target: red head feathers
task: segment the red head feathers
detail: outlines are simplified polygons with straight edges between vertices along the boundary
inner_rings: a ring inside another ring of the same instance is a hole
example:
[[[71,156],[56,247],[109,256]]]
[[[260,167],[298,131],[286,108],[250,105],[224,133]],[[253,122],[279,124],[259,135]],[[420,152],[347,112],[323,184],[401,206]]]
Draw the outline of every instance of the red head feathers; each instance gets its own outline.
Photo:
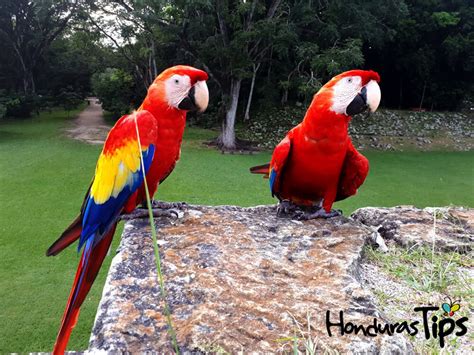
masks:
[[[178,65],[169,68],[165,70],[155,79],[154,83],[165,80],[169,78],[174,75],[178,75],[183,76],[185,75],[189,77],[191,81],[191,85],[194,85],[198,81],[208,81],[208,74],[204,71],[195,68],[190,66],[182,65]]]
[[[325,86],[329,87],[334,85],[335,83],[343,78],[350,77],[358,76],[362,78],[362,84],[363,86],[367,84],[370,80],[375,80],[376,82],[380,82],[380,77],[378,73],[374,71],[370,70],[351,70],[342,73],[332,78]]]

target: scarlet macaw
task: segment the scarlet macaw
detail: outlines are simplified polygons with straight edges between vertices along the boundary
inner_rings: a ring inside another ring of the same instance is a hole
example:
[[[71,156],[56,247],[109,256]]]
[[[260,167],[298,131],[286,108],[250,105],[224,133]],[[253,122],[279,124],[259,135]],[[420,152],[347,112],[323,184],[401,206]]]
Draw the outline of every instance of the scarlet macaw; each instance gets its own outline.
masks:
[[[94,178],[82,205],[80,214],[47,251],[48,256],[57,254],[79,238],[78,251],[84,248],[53,351],[56,355],[64,353],[72,330],[77,321],[80,308],[94,281],[111,243],[120,214],[132,212],[137,205],[144,202],[146,197],[144,187],[140,151],[142,152],[147,184],[152,197],[158,186],[172,171],[180,155],[180,149],[187,111],[194,110],[204,111],[208,103],[207,73],[189,66],[176,66],[167,69],[160,74],[149,88],[147,95],[139,109],[134,113],[121,117],[110,131],[98,160]]]
[[[381,93],[377,83],[381,79],[375,71],[351,70],[335,76],[316,93],[301,123],[289,131],[285,138],[276,146],[270,163],[249,169],[254,173],[264,174],[269,178],[272,195],[280,200],[278,215],[290,214],[301,219],[307,219],[340,215],[339,211],[331,210],[333,203],[355,194],[366,178],[369,168],[369,161],[355,149],[348,134],[348,126],[352,115],[368,110],[373,113],[380,103]]]

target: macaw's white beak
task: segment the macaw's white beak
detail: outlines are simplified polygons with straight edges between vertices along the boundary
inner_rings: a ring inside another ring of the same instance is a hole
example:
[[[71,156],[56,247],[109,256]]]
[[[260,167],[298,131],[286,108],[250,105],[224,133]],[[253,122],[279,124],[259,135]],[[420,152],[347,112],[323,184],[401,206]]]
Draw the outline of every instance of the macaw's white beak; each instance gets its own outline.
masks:
[[[178,108],[183,110],[190,111],[195,111],[204,112],[208,106],[209,98],[209,94],[207,85],[205,81],[198,81],[190,89],[187,96],[179,103]]]
[[[367,91],[366,103],[369,108],[370,112],[375,112],[377,109],[380,103],[381,97],[381,92],[380,88],[378,84],[375,80],[370,80],[365,87]]]
[[[361,113],[368,109],[371,112],[375,112],[380,104],[381,97],[381,93],[380,88],[378,84],[375,80],[371,80],[365,85],[347,107],[346,110],[346,114],[350,116]]]
[[[194,86],[195,90],[194,97],[196,106],[199,112],[204,112],[206,109],[208,105],[209,99],[209,93],[206,81],[198,81]]]

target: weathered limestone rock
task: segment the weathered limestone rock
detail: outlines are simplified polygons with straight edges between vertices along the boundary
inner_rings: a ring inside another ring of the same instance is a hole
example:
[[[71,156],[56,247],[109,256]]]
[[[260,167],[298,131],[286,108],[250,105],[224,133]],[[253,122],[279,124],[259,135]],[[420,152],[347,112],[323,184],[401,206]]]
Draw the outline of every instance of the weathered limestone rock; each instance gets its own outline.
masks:
[[[220,351],[236,352],[241,350],[265,352],[292,351],[292,337],[311,339],[319,350],[336,350],[340,352],[385,352],[406,354],[412,351],[411,344],[402,335],[369,337],[361,334],[339,336],[337,328],[333,329],[333,337],[328,336],[325,324],[326,311],[331,310],[331,322],[337,322],[339,310],[344,311],[344,321],[368,326],[373,323],[375,317],[384,322],[374,304],[374,299],[369,290],[362,287],[359,279],[360,265],[364,245],[373,238],[373,229],[345,217],[302,222],[276,218],[273,205],[251,208],[190,206],[182,218],[175,221],[164,218],[156,219],[168,301],[181,352]],[[157,280],[152,242],[148,221],[144,219],[131,221],[126,224],[119,250],[112,263],[90,341],[90,350],[123,351],[172,351]],[[299,341],[300,348],[304,350],[304,341]]]
[[[412,206],[401,206],[393,208],[362,208],[354,212],[351,217],[355,220],[373,228],[381,235],[384,240],[393,240],[398,244],[404,247],[408,247],[425,245],[434,246],[436,250],[455,250],[461,252],[471,251],[474,244],[474,209],[454,208],[431,208],[419,209]]]
[[[392,208],[363,208],[355,212],[352,217],[368,225],[387,240],[388,252],[387,259],[375,260],[369,257],[364,259],[361,265],[361,278],[365,287],[371,290],[376,296],[377,310],[392,322],[414,319],[414,306],[431,305],[440,307],[442,303],[448,301],[448,296],[462,304],[461,308],[454,318],[458,320],[462,317],[468,317],[467,328],[471,331],[474,327],[474,310],[472,306],[472,287],[474,279],[474,266],[473,235],[474,209],[455,207],[418,209],[419,208],[405,206]],[[473,338],[468,336],[456,337],[452,334],[444,349],[439,348],[439,339],[426,340],[426,334],[423,330],[410,339],[416,353],[426,354],[439,352],[449,354],[473,354]],[[417,247],[425,247],[424,252],[417,251]],[[393,255],[403,256],[399,262]],[[459,258],[459,253],[463,254],[457,262],[452,260]],[[420,254],[425,255],[425,259],[419,259]],[[436,252],[431,252],[433,245]],[[409,274],[412,267],[413,275]]]

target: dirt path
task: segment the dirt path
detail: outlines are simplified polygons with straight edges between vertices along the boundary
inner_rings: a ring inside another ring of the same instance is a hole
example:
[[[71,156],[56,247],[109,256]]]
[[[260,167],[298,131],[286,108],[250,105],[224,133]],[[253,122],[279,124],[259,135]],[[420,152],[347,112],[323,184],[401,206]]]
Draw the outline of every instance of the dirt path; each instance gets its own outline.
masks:
[[[71,126],[66,129],[67,137],[92,144],[103,144],[106,138],[107,134],[111,127],[104,121],[102,106],[98,103],[98,99],[94,97],[88,97],[87,99],[90,103],[77,117],[73,122]]]

